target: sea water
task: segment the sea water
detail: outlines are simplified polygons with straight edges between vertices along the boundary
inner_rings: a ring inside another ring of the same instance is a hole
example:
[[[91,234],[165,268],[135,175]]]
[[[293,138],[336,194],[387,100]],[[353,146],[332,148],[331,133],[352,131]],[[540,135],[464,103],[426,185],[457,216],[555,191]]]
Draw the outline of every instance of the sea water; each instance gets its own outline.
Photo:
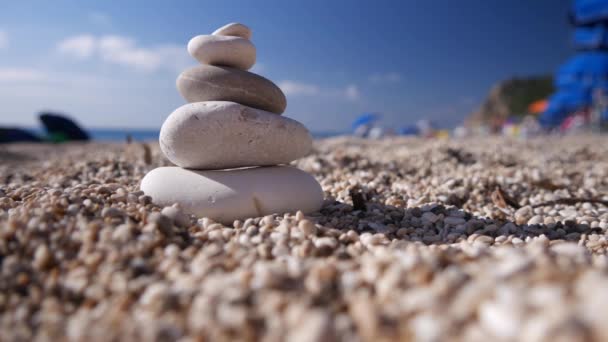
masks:
[[[111,129],[105,128],[99,129],[85,129],[93,141],[120,142],[125,141],[129,138],[134,141],[153,141],[158,139],[160,131],[152,129],[130,129],[126,128],[122,129]],[[313,138],[317,139],[330,137],[345,134],[338,132],[312,132]],[[42,137],[46,135],[42,129],[32,128],[27,130],[37,135]]]

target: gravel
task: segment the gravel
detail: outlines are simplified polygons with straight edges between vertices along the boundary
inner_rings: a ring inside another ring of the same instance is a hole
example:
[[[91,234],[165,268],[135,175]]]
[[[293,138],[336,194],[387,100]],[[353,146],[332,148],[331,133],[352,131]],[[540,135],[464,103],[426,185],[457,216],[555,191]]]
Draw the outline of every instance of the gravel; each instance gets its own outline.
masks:
[[[177,340],[184,341],[207,340],[422,340],[608,340],[608,317],[601,314],[608,305],[608,259],[606,255],[608,220],[608,141],[602,136],[518,140],[491,138],[447,141],[397,138],[375,141],[341,137],[315,142],[315,152],[293,164],[313,174],[322,184],[326,198],[322,211],[306,215],[300,212],[239,220],[228,226],[184,214],[178,206],[159,208],[138,190],[138,182],[149,169],[167,164],[155,144],[0,145],[0,340]]]

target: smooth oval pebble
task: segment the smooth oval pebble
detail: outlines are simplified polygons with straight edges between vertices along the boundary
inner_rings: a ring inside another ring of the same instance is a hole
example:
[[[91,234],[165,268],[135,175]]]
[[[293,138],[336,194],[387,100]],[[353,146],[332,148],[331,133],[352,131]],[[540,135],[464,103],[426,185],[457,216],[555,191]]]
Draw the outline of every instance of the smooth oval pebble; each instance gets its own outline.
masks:
[[[310,213],[320,210],[323,202],[323,191],[314,177],[299,169],[287,166],[274,166],[241,169],[205,171],[184,169],[177,167],[160,167],[149,172],[141,181],[141,190],[152,199],[154,203],[160,206],[168,206],[177,203],[185,213],[211,218],[217,222],[228,224],[238,219],[243,220],[250,217],[259,217],[275,213],[279,214],[300,211]]]
[[[255,64],[256,58],[256,50],[254,45],[249,40],[240,37],[232,36],[199,35],[193,38],[189,41],[187,49],[191,56],[198,60],[201,64],[221,65],[246,70],[250,69]]]
[[[247,39],[251,39],[252,33],[251,29],[245,25],[238,23],[230,23],[216,30],[212,33],[213,35],[230,36],[235,36]]]
[[[169,160],[180,167],[196,169],[221,169],[241,167],[285,164],[304,156],[311,151],[312,138],[306,128],[300,123],[292,119],[232,102],[220,101],[208,101],[186,104],[175,110],[166,120],[161,128],[159,143],[162,151]]]
[[[176,83],[180,94],[189,102],[216,101],[227,101],[236,102],[244,105],[278,114],[283,113],[287,105],[285,95],[274,83],[263,77],[249,72],[233,68],[219,66],[201,65],[184,71],[179,76]]]

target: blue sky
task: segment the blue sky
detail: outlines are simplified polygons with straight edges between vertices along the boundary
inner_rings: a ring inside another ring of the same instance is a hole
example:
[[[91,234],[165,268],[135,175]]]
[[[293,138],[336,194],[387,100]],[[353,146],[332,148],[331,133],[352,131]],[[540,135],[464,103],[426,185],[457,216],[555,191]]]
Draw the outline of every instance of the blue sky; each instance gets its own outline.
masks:
[[[175,88],[175,80],[180,71],[197,63],[187,54],[186,43],[194,35],[207,34],[228,22],[239,21],[251,27],[257,51],[257,63],[253,70],[280,85],[288,97],[287,116],[297,119],[314,131],[344,131],[358,114],[366,111],[381,112],[385,126],[399,127],[427,117],[443,125],[455,125],[477,107],[495,82],[508,77],[551,73],[571,54],[570,33],[566,18],[569,0],[469,0],[335,1],[319,0],[297,1],[155,1],[3,1],[0,9],[0,124],[35,126],[37,112],[46,109],[66,112],[86,127],[158,128],[172,111],[185,103]]]

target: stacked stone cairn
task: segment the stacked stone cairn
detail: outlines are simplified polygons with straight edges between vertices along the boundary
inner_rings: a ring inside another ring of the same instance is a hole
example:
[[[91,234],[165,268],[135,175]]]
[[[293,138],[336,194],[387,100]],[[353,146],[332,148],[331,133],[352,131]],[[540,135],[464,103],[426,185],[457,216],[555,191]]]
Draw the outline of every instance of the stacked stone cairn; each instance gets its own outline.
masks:
[[[228,224],[238,219],[300,211],[307,213],[318,211],[323,203],[323,191],[314,177],[294,167],[284,165],[306,155],[312,149],[312,139],[308,130],[297,121],[281,116],[286,107],[286,96],[272,81],[248,71],[256,62],[256,49],[250,40],[252,31],[245,25],[233,23],[216,30],[212,35],[198,35],[188,42],[188,52],[202,64],[182,72],[177,79],[177,89],[189,103],[175,110],[162,125],[159,139],[162,152],[177,167],[160,167],[149,172],[142,180],[141,189],[159,206],[179,205],[184,212]]]

